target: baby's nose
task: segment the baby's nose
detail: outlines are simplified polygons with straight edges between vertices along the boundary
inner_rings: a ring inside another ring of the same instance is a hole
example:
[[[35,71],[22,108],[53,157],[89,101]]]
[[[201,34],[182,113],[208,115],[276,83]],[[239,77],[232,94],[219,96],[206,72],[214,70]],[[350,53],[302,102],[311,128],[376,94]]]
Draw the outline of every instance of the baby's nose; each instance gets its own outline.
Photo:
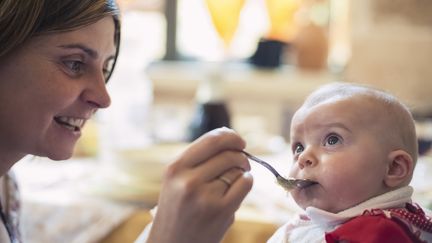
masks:
[[[317,158],[315,158],[311,152],[304,151],[299,157],[298,162],[300,169],[303,169],[307,167],[311,167],[315,166],[318,162]]]

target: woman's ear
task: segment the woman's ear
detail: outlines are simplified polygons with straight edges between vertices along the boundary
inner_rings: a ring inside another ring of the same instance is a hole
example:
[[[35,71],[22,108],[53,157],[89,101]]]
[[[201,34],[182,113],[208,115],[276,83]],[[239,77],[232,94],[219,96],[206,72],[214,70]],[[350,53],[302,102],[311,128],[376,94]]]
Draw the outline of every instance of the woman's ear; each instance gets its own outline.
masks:
[[[384,181],[387,186],[392,188],[401,186],[402,185],[408,185],[411,180],[413,172],[414,166],[414,162],[411,156],[406,152],[402,150],[396,150],[389,153],[388,158],[388,166],[386,175]]]

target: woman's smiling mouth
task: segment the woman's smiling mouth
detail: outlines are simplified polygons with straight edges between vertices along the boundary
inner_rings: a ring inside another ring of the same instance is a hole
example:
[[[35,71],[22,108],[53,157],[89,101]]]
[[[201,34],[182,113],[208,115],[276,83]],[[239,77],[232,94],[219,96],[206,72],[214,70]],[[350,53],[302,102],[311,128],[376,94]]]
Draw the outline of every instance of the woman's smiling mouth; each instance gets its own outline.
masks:
[[[72,131],[80,131],[83,126],[84,126],[86,119],[77,118],[67,117],[54,117],[54,120],[60,125]]]

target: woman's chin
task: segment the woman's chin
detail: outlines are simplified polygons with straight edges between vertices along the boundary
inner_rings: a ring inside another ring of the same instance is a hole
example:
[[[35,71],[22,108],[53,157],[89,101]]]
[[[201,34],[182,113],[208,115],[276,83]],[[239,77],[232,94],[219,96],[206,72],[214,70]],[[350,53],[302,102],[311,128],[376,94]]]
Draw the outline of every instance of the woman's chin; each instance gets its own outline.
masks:
[[[56,150],[58,151],[53,151],[45,155],[48,158],[55,161],[66,160],[71,158],[73,154],[73,150]]]

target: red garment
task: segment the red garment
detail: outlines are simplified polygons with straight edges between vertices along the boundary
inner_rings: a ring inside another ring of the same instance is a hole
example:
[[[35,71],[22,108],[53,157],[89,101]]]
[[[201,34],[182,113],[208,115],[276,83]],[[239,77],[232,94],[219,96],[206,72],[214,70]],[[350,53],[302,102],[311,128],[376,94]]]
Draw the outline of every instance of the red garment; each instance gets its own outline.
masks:
[[[422,209],[418,205],[414,205],[407,203],[405,208],[381,210],[382,209],[367,210],[360,216],[352,219],[342,225],[332,232],[326,233],[325,238],[328,243],[346,242],[355,243],[390,243],[425,242],[420,239],[422,231],[432,233],[432,222],[431,218],[427,217]]]

